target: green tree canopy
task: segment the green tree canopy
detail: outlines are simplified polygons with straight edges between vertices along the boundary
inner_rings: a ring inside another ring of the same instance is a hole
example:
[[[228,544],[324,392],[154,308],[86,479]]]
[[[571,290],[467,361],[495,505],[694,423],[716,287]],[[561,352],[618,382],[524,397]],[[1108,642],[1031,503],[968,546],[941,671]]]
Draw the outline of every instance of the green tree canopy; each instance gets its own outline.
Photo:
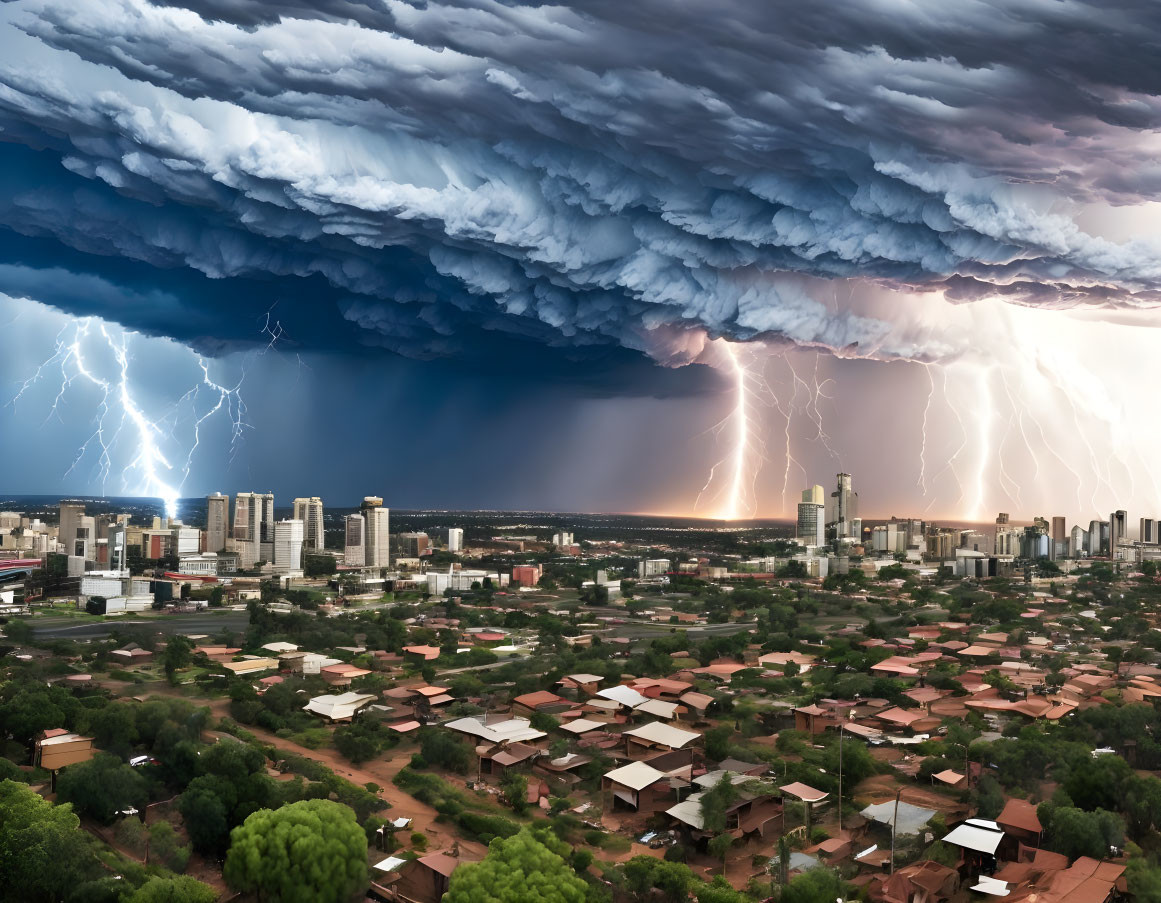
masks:
[[[782,890],[779,903],[833,903],[836,899],[841,900],[847,897],[847,885],[836,872],[823,868],[812,868],[793,878]]]
[[[153,877],[127,898],[126,903],[215,903],[219,895],[213,888],[188,876],[179,876],[172,878]]]
[[[297,802],[274,810],[264,809],[253,813],[231,833],[231,844],[223,872],[226,881],[235,890],[258,893],[262,897],[288,903],[346,903],[367,881],[367,840],[351,809],[335,802],[319,799]]]
[[[116,756],[100,752],[90,761],[70,766],[61,772],[58,782],[58,800],[72,804],[78,812],[106,824],[111,823],[119,811],[129,808],[143,809],[149,799],[146,779],[139,771],[124,763]]]
[[[547,834],[526,829],[508,839],[494,839],[483,861],[462,866],[454,872],[444,903],[583,903],[589,887],[573,870],[564,857],[568,852],[567,847]]]
[[[0,877],[0,900],[27,903],[61,899],[93,871],[96,861],[90,850],[88,837],[79,830],[79,819],[68,805],[54,805],[46,801],[25,784],[0,780]]]

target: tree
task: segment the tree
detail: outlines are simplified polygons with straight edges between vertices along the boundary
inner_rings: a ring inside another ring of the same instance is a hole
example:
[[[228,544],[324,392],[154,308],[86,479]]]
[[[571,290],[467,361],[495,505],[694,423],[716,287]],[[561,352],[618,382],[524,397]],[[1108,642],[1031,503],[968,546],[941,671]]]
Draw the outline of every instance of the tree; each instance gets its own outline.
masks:
[[[62,899],[92,872],[96,863],[87,836],[79,830],[79,819],[68,805],[52,805],[25,785],[11,781],[0,781],[0,876],[0,899],[21,903]]]
[[[346,903],[366,882],[367,839],[350,808],[329,800],[316,799],[297,802],[274,810],[265,809],[255,812],[231,833],[231,844],[223,872],[226,881],[234,890],[257,893],[260,898],[277,900],[283,903]]]
[[[1048,846],[1070,858],[1085,856],[1100,859],[1107,857],[1111,846],[1120,847],[1124,845],[1124,821],[1117,815],[1102,809],[1089,812],[1069,806],[1056,806],[1050,803],[1043,803],[1037,811],[1045,830]]]
[[[836,899],[842,900],[847,898],[847,886],[836,872],[825,868],[812,868],[795,877],[784,886],[780,898],[780,903],[833,903]]]
[[[224,588],[220,585],[216,585],[210,590],[208,602],[209,607],[214,608],[222,607],[224,596]]]
[[[215,903],[218,895],[213,888],[188,876],[179,876],[172,878],[153,877],[127,898],[126,903]]]
[[[90,761],[70,766],[61,772],[58,782],[58,800],[72,804],[77,811],[105,824],[112,823],[119,811],[129,808],[143,809],[148,800],[147,779],[136,769],[123,763],[118,757],[105,753],[99,753]]]
[[[1132,856],[1127,865],[1125,874],[1129,893],[1137,903],[1161,903],[1161,869],[1151,864],[1148,860],[1141,856]]]
[[[165,673],[170,683],[174,685],[177,670],[188,666],[192,661],[193,642],[189,638],[178,635],[172,635],[169,639],[161,657]]]
[[[517,772],[509,770],[505,773],[501,782],[502,791],[504,800],[508,803],[517,814],[522,814],[528,810],[528,779]]]
[[[473,764],[474,756],[472,749],[466,744],[448,731],[434,728],[426,728],[421,732],[420,743],[420,754],[425,762],[457,773],[466,774]]]
[[[545,832],[526,828],[510,838],[493,840],[487,855],[481,862],[462,865],[453,873],[448,893],[444,897],[444,903],[584,903],[589,887],[573,870],[565,859],[569,851],[567,845]]]
[[[659,891],[661,899],[667,903],[676,903],[687,900],[690,892],[696,883],[696,879],[690,868],[682,863],[661,860],[645,855],[639,855],[628,861],[623,868],[627,889],[641,900],[652,899],[656,896],[655,891]]]
[[[216,794],[207,789],[184,792],[179,801],[179,809],[183,818],[183,822],[192,844],[200,852],[210,854],[218,854],[224,849],[229,827],[226,806]]]

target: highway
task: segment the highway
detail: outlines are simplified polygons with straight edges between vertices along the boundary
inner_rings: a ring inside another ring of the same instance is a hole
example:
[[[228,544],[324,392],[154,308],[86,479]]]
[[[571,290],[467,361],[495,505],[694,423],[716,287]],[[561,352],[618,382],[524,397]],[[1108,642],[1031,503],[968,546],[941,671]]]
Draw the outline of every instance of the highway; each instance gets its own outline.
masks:
[[[168,634],[213,634],[227,629],[236,632],[244,632],[248,626],[248,611],[227,610],[218,612],[200,612],[187,614],[139,615],[95,621],[78,622],[75,618],[53,617],[36,617],[31,623],[36,639],[63,639],[86,640],[110,636],[113,631],[132,626],[147,626]]]

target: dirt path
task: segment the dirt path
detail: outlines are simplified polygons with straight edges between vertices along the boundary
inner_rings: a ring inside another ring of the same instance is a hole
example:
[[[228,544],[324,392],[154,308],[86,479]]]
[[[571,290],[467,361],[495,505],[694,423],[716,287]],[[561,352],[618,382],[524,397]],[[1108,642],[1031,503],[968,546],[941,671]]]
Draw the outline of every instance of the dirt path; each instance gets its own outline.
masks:
[[[253,734],[263,742],[285,751],[296,753],[326,766],[340,776],[360,785],[373,783],[381,787],[377,794],[392,807],[381,814],[390,818],[408,817],[414,820],[409,831],[400,832],[399,839],[407,843],[410,832],[421,832],[428,838],[428,851],[447,851],[457,840],[463,858],[481,859],[487,851],[483,844],[460,838],[451,825],[436,823],[437,812],[398,788],[392,783],[394,776],[409,762],[411,751],[389,750],[389,758],[377,759],[355,767],[333,749],[312,750],[253,725],[245,725],[244,729]],[[196,700],[164,686],[149,688],[148,695],[176,697],[207,705],[216,718],[229,717],[229,700]],[[372,859],[376,858],[378,851],[372,850]]]

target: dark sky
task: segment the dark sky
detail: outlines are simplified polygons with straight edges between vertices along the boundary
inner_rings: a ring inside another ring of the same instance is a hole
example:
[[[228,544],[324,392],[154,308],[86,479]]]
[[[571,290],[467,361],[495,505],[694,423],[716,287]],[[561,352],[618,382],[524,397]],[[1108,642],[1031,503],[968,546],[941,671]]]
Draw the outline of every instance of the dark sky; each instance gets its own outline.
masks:
[[[8,327],[0,337],[0,378],[15,396],[40,362],[53,361],[15,406],[0,414],[0,463],[21,463],[19,491],[153,491],[149,468],[189,491],[270,487],[350,498],[374,490],[409,505],[689,511],[712,465],[736,444],[734,342],[747,343],[750,432],[744,474],[715,470],[710,495],[747,493],[743,507],[779,515],[800,482],[828,479],[837,465],[862,468],[874,503],[976,515],[996,505],[1049,504],[1062,480],[1076,514],[1137,492],[1161,507],[1161,494],[1133,476],[1156,465],[1153,439],[1130,430],[1111,447],[1064,448],[1041,417],[1110,437],[1123,427],[1118,389],[1062,320],[1083,308],[1109,321],[1156,307],[1161,270],[1157,229],[1161,6],[1148,0],[971,0],[932,7],[916,2],[594,0],[561,6],[494,0],[289,0],[11,0],[0,5],[0,283]],[[186,391],[200,382],[199,355],[213,375],[247,371],[240,443]],[[936,478],[922,461],[925,422],[949,448]],[[122,396],[118,346],[125,329],[125,380],[139,404]],[[1028,346],[1022,310],[1045,311]],[[194,422],[207,415],[185,474]],[[881,454],[884,424],[900,448]]]

